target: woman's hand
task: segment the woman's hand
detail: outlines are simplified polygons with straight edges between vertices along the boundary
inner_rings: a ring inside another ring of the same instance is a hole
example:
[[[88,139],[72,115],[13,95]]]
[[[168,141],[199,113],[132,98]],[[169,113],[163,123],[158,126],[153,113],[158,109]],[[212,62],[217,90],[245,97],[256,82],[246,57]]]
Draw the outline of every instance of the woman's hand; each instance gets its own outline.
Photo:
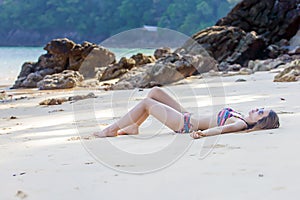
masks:
[[[205,134],[200,130],[196,131],[192,131],[194,132],[190,133],[190,135],[192,138],[197,139],[207,136],[206,134]]]

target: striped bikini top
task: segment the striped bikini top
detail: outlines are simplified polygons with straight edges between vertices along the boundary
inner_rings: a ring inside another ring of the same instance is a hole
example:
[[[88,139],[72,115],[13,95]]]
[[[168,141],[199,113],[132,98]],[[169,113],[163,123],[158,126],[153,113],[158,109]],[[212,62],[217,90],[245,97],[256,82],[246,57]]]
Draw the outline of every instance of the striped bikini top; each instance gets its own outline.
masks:
[[[217,122],[218,126],[223,126],[228,118],[233,117],[239,118],[240,119],[244,121],[247,125],[247,129],[248,129],[252,126],[248,124],[245,120],[246,119],[243,119],[240,113],[233,110],[234,109],[229,108],[225,108],[223,109],[218,113],[218,117]]]

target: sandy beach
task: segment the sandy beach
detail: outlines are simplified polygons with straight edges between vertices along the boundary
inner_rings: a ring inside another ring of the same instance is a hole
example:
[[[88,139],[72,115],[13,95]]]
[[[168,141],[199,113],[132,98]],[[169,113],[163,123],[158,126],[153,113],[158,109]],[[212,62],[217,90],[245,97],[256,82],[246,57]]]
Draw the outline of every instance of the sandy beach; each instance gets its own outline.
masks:
[[[111,199],[191,199],[286,199],[299,199],[300,179],[300,161],[297,156],[300,151],[300,137],[297,123],[300,119],[299,93],[300,82],[285,83],[273,82],[274,71],[245,75],[201,78],[197,76],[163,87],[195,114],[208,113],[225,106],[232,107],[245,114],[253,108],[262,107],[273,109],[279,114],[281,127],[275,130],[267,130],[248,133],[235,133],[194,140],[187,134],[178,135],[151,118],[141,127],[139,136],[122,136],[106,139],[97,139],[89,137],[93,132],[102,128],[111,123],[147,95],[149,89],[137,90],[110,91],[85,89],[44,91],[35,89],[21,90],[11,90],[7,92],[13,95],[13,101],[0,102],[0,182],[1,186],[0,199],[6,200],[15,199],[51,200]],[[38,105],[43,100],[56,97],[67,97],[93,92],[97,98],[66,102],[60,105],[48,106]]]

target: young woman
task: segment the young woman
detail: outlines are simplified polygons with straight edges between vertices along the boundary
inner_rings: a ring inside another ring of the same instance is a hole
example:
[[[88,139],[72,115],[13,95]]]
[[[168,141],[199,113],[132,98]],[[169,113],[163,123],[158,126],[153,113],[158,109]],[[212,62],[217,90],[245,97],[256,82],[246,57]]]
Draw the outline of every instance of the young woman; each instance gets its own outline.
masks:
[[[247,116],[244,116],[237,112],[229,108],[224,108],[215,116],[207,116],[195,117],[185,110],[183,107],[164,91],[158,87],[154,87],[150,91],[145,99],[144,99],[125,115],[116,122],[99,132],[94,133],[94,136],[99,137],[110,137],[127,134],[139,134],[139,127],[146,119],[150,114],[154,117],[174,131],[180,133],[190,133],[191,137],[196,139],[207,136],[211,136],[220,134],[240,131],[244,130],[251,131],[263,129],[271,129],[279,127],[279,119],[277,114],[272,110],[267,110],[262,108],[258,109],[254,109],[249,112]]]

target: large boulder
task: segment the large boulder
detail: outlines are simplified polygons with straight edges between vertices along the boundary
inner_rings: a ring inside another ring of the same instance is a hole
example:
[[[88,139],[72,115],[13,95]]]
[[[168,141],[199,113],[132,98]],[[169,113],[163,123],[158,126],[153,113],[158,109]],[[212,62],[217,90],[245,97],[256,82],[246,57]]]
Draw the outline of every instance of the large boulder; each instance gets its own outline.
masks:
[[[64,89],[68,89],[73,88],[79,85],[84,79],[82,75],[79,72],[70,70],[66,70],[61,73],[49,75],[45,76],[42,80],[37,83],[37,87],[41,90]]]
[[[247,65],[248,61],[257,58],[261,56],[266,45],[264,41],[261,37],[257,36],[255,32],[251,32],[247,33],[241,29],[237,27],[228,26],[214,26],[203,30],[193,35],[192,39],[186,42],[183,47],[177,50],[178,51],[186,53],[194,53],[198,51],[203,55],[203,54],[207,53],[219,62],[226,62],[230,64],[236,63],[244,66]]]
[[[148,64],[143,66],[139,68],[136,68],[127,73],[121,77],[119,81],[114,85],[113,85],[111,89],[118,90],[126,89],[141,88],[150,88],[155,86],[159,86],[171,83],[180,80],[184,78],[180,72],[176,71],[172,65],[168,65],[159,63],[154,63],[156,64]]]
[[[299,29],[300,19],[300,0],[291,0],[287,1],[283,0],[271,0],[267,1],[255,0],[243,0],[235,6],[227,16],[221,19],[213,26],[194,34],[190,40],[186,42],[182,48],[177,50],[181,52],[183,51],[186,53],[198,51],[200,50],[199,54],[203,54],[203,49],[220,63],[219,70],[228,70],[228,67],[233,64],[239,64],[243,67],[247,67],[249,60],[275,58],[288,52],[288,41],[296,34]],[[299,49],[294,49],[291,53],[297,53]]]
[[[91,43],[85,42],[82,46],[83,50],[83,54],[81,56],[81,61],[83,62],[79,62],[77,65],[79,64],[79,69],[78,71],[86,78],[94,78],[96,74],[96,71],[98,68],[105,67],[113,63],[115,63],[115,54],[111,52],[107,49],[105,48]],[[72,57],[69,59],[74,60]],[[76,59],[78,63],[78,58],[76,58]]]
[[[282,39],[286,39],[288,40],[294,36],[299,29],[300,19],[300,0],[268,0],[264,1],[260,0],[243,0],[235,6],[227,16],[219,20],[216,24],[218,26],[231,26],[238,27],[247,32],[255,31],[258,35],[262,35],[266,41],[268,45],[278,42]]]
[[[55,39],[49,42],[44,48],[47,52],[39,57],[38,62],[27,62],[23,64],[22,69],[13,87],[14,88],[32,88],[37,87],[37,83],[43,79],[47,75],[49,75],[63,72],[65,70],[70,70],[79,71],[87,78],[94,78],[96,74],[96,68],[103,67],[115,62],[115,55],[108,50],[98,45],[93,44],[88,42],[84,42],[83,44],[77,44],[70,40],[66,38],[61,39]]]
[[[151,63],[155,62],[156,59],[152,56],[145,55],[141,53],[138,53],[138,54],[131,56],[131,58],[122,57],[118,63],[112,64],[107,67],[102,74],[99,79],[101,81],[109,80],[111,79],[118,78],[129,71],[130,70],[135,67],[139,67],[149,63]]]
[[[172,53],[171,55],[167,56],[163,59],[161,59],[154,63],[144,65],[138,68],[134,68],[122,76],[118,82],[114,85],[113,85],[111,89],[118,90],[122,89],[145,88],[150,88],[155,86],[159,86],[169,84],[183,79],[194,74],[203,73],[213,70],[217,70],[217,62],[211,57],[206,57],[199,55],[193,55],[189,54],[181,55],[176,53]]]
[[[112,79],[117,78],[121,76],[130,70],[134,67],[136,66],[136,62],[134,59],[130,58],[122,57],[119,62],[108,66],[104,71],[100,77],[99,78],[100,81],[103,81]]]

